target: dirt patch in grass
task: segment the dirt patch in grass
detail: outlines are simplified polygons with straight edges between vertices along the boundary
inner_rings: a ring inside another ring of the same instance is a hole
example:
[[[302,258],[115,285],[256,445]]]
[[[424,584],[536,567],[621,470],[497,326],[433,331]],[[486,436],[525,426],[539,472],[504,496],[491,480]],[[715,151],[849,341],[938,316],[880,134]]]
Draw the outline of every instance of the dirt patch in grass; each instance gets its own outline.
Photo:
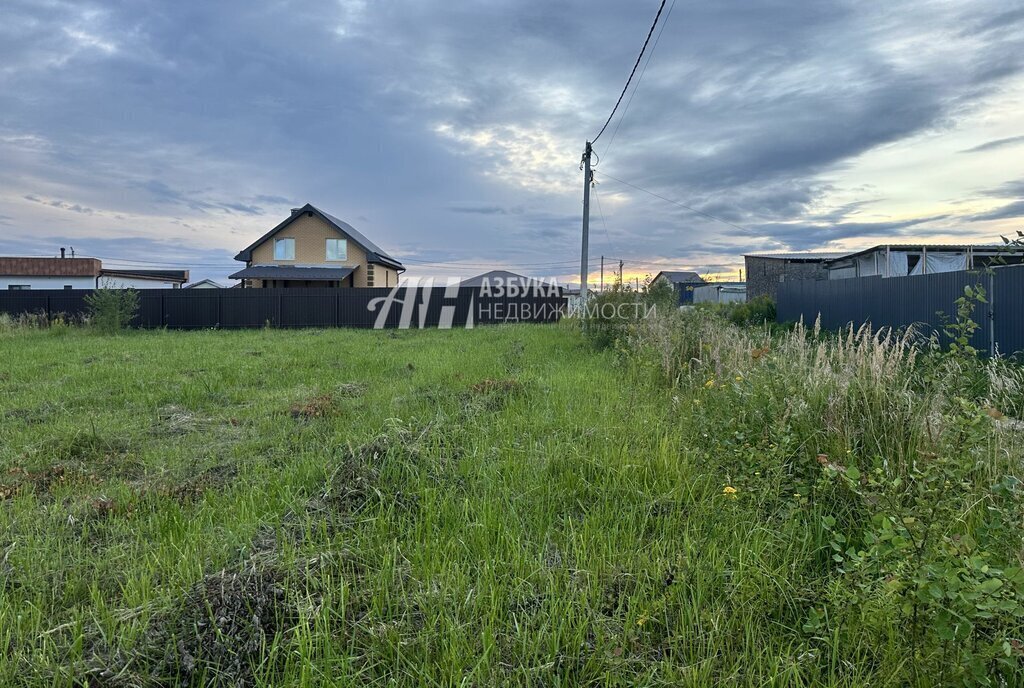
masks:
[[[290,408],[289,412],[292,417],[296,419],[313,419],[326,417],[334,414],[337,409],[333,395],[328,393],[318,394],[299,402],[294,403]]]
[[[152,615],[141,635],[130,645],[112,647],[100,632],[89,633],[87,658],[75,670],[75,676],[88,680],[88,686],[173,686],[188,685],[248,687],[264,684],[272,685],[290,644],[290,631],[303,619],[315,614],[324,601],[325,581],[333,588],[343,579],[349,588],[344,619],[334,632],[345,635],[370,612],[371,593],[361,584],[365,571],[348,551],[325,551],[285,567],[277,557],[278,541],[264,533],[253,542],[257,552],[237,566],[203,576],[173,605]],[[146,610],[134,609],[114,614],[120,618],[131,618]]]
[[[256,683],[254,668],[262,663],[266,649],[277,635],[291,626],[297,618],[295,611],[286,603],[283,572],[276,566],[259,565],[251,562],[238,571],[224,571],[206,576],[194,587],[183,601],[179,610],[158,620],[151,632],[150,642],[155,646],[165,648],[164,661],[158,663],[158,675],[168,678],[177,674],[189,681],[203,676],[204,683],[213,682],[235,686],[250,686]]]
[[[404,511],[414,510],[418,503],[418,495],[412,493],[400,478],[383,475],[384,463],[390,455],[400,454],[410,448],[392,435],[382,435],[355,449],[347,449],[326,482],[325,488],[319,498],[337,515],[355,515],[374,502],[392,506]]]
[[[30,470],[16,466],[8,469],[7,474],[0,482],[0,501],[28,492],[32,492],[38,496],[50,495],[54,491],[60,488],[72,485],[97,485],[102,483],[103,479],[94,472],[88,471],[79,466],[67,466],[63,464],[54,464],[38,470]]]
[[[225,570],[202,577],[172,608],[154,614],[138,640],[130,646],[114,646],[99,632],[88,633],[86,658],[73,667],[73,685],[132,687],[195,685],[248,688],[259,683],[261,669],[271,674],[279,655],[267,655],[277,636],[282,635],[299,619],[298,610],[286,599],[286,571],[273,564],[253,559],[234,570]],[[138,608],[117,615],[130,619],[146,610]]]
[[[128,438],[98,433],[94,431],[88,432],[81,431],[49,440],[40,447],[37,453],[52,459],[63,462],[74,461],[90,462],[121,457],[131,452],[131,444]]]
[[[159,492],[183,504],[198,501],[210,490],[223,490],[238,477],[238,469],[235,463],[219,463],[181,481],[164,487]]]

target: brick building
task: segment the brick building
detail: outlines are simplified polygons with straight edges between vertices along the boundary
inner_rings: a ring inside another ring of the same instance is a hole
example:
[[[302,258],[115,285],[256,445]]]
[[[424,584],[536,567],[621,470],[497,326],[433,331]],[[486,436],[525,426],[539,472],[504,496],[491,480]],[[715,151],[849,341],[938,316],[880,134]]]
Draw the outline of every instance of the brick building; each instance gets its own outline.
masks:
[[[828,273],[825,266],[825,262],[847,255],[843,252],[821,252],[817,253],[796,253],[752,254],[744,256],[748,300],[761,296],[768,296],[774,301],[777,297],[777,285],[781,282],[796,279],[810,279],[823,280],[828,279]]]

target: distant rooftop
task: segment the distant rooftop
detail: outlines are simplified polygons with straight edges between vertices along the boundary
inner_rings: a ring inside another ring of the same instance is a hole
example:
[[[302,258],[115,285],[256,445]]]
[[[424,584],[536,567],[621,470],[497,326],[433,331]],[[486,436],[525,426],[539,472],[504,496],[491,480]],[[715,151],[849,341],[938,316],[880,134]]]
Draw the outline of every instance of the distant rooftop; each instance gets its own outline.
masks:
[[[695,272],[689,271],[661,271],[654,278],[656,281],[659,277],[663,276],[670,282],[674,284],[681,284],[702,283],[706,281]]]
[[[851,254],[847,251],[842,251],[838,252],[793,252],[763,253],[745,254],[745,257],[762,258],[767,258],[783,260],[829,260],[842,257]]]

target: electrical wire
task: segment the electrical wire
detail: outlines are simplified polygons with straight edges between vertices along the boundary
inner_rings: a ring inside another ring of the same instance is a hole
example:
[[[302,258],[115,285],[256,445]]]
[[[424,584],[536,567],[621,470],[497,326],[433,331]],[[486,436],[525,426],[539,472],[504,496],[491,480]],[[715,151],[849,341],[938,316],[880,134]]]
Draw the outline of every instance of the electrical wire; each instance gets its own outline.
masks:
[[[540,270],[554,270],[578,267],[579,262],[575,260],[514,263],[516,262],[486,263],[474,261],[444,260],[429,261],[431,260],[403,259],[403,263],[413,267],[429,269],[454,268],[464,268],[483,269],[530,268]],[[186,260],[175,262],[157,261],[119,257],[101,257],[104,266],[122,270],[136,267],[142,269],[146,266],[153,266],[153,269],[166,268],[175,268],[188,269],[199,268],[233,270],[243,269],[243,265],[239,263],[193,263]],[[77,258],[97,258],[94,256],[76,255]]]
[[[430,261],[424,260],[404,259],[404,263],[416,265],[427,265],[465,267],[493,267],[496,263],[484,263],[461,261]],[[530,263],[513,263],[511,262],[503,264],[519,267],[556,267],[577,265],[579,261],[550,261],[552,262]]]
[[[176,262],[155,261],[118,257],[106,257],[101,259],[105,265],[113,265],[121,268],[135,266],[146,265],[176,267],[186,266],[190,268],[200,267],[209,268],[217,268],[240,269],[244,266],[239,263],[195,263],[184,260]],[[439,260],[435,261],[410,259],[402,259],[404,263],[433,266],[478,267],[494,268],[498,263],[463,262],[458,260],[448,261]],[[517,267],[556,267],[577,265],[579,261],[571,260],[564,261],[548,261],[532,263],[503,263]],[[79,258],[92,257],[78,255]]]
[[[611,242],[607,227],[606,221],[604,216],[599,197],[597,193],[596,185],[593,189],[593,194],[598,207],[599,212],[606,237],[607,244],[608,248],[611,248]]]
[[[611,121],[622,100],[626,93],[646,50],[666,3],[666,0],[661,0],[660,6],[640,52],[623,89],[608,118],[597,135],[592,139],[591,144],[596,143]]]
[[[627,114],[632,101],[637,92],[662,35],[668,23],[677,0],[672,0],[671,4],[659,31],[644,63],[643,68],[637,78],[637,82],[630,95],[623,109],[623,113],[619,118],[604,151],[606,156],[614,142],[618,131]]]
[[[764,236],[764,234],[728,221],[692,207],[631,183],[612,176],[602,171],[603,172],[599,172],[602,176],[667,202],[685,209],[709,219],[729,226],[751,235],[756,236]]]

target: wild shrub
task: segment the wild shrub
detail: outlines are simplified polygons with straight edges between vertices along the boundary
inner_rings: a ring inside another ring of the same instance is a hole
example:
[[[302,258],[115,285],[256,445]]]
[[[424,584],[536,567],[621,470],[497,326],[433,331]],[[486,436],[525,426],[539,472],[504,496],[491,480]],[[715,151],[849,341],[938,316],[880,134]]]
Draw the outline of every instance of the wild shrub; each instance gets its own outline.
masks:
[[[1024,573],[1020,570],[1024,514],[1021,421],[1024,372],[1005,360],[980,361],[970,343],[975,293],[965,293],[945,334],[954,346],[944,349],[911,331],[853,329],[832,336],[799,324],[790,332],[733,324],[719,313],[700,308],[644,320],[630,333],[629,348],[639,365],[654,368],[671,388],[683,437],[694,446],[703,468],[726,483],[729,497],[752,494],[749,504],[736,500],[749,522],[771,521],[787,538],[820,537],[821,555],[792,565],[806,570],[804,622],[810,656],[824,656],[845,645],[869,648],[884,674],[901,684],[998,685],[1018,676],[1024,656]]]
[[[34,313],[22,313],[15,316],[5,313],[0,313],[0,333],[30,330],[50,330],[61,333],[67,331],[75,321],[61,313],[55,314],[51,317],[46,313],[41,311]]]
[[[759,326],[769,323],[775,323],[777,315],[775,302],[768,296],[762,295],[745,302],[717,304],[699,304],[698,307],[712,312],[724,318],[735,325],[742,326]]]
[[[138,313],[140,305],[138,291],[131,289],[97,289],[85,297],[90,323],[102,332],[113,333],[127,328]]]
[[[588,339],[598,348],[624,347],[631,333],[641,320],[655,313],[668,313],[677,310],[678,297],[673,286],[665,282],[655,283],[647,282],[642,291],[635,291],[618,283],[614,284],[610,290],[591,295],[583,321],[584,331]]]

